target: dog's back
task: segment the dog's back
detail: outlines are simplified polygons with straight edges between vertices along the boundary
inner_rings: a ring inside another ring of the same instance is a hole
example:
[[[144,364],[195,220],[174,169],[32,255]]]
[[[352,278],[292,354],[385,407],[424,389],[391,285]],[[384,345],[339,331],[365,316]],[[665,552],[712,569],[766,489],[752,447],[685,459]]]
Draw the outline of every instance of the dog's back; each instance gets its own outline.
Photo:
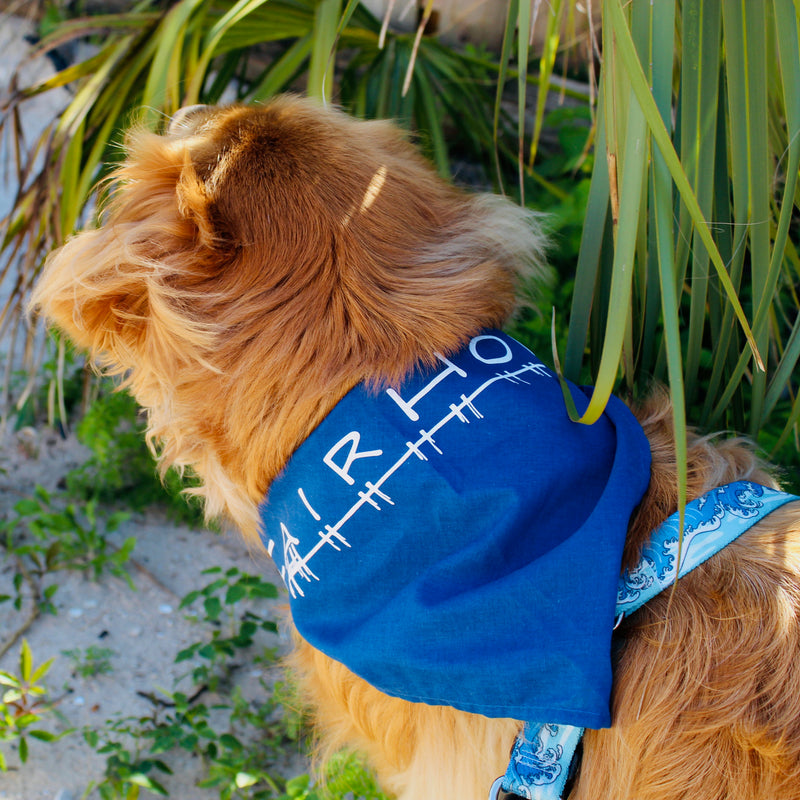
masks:
[[[640,610],[618,630],[612,729],[587,733],[583,763],[573,799],[605,798],[647,800],[690,797],[699,800],[746,798],[800,799],[800,503],[793,502],[773,512],[746,534],[678,582],[674,592],[666,591]],[[670,407],[659,398],[640,410],[640,419],[650,440],[654,459],[650,490],[632,523],[627,560],[631,564],[656,522],[676,509],[675,461]],[[691,497],[735,480],[746,479],[773,485],[745,443],[693,436],[688,447],[689,489]]]

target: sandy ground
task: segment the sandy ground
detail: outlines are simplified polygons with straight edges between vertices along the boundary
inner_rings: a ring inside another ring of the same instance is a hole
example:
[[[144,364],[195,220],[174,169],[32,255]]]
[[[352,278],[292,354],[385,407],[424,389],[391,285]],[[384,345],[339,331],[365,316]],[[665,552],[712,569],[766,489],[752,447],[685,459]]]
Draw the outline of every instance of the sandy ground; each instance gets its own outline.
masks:
[[[137,716],[151,714],[154,706],[139,693],[157,694],[159,688],[174,689],[176,679],[187,672],[187,664],[174,664],[175,655],[183,648],[210,635],[201,623],[192,622],[178,606],[182,596],[212,580],[200,572],[211,566],[232,567],[281,583],[269,561],[253,559],[235,533],[223,534],[174,526],[158,510],[132,516],[110,538],[119,544],[131,535],[138,539],[129,571],[136,585],[135,592],[121,579],[110,577],[96,583],[75,572],[56,572],[48,580],[59,585],[53,600],[58,614],[40,616],[25,634],[37,664],[56,655],[57,659],[45,680],[51,698],[57,700],[60,717],[52,729],[98,727],[117,716]],[[28,763],[21,767],[16,749],[0,743],[9,761],[10,772],[0,775],[0,800],[78,800],[91,780],[101,779],[105,763],[76,733],[51,744],[32,741]],[[64,472],[81,462],[84,450],[73,438],[63,439],[53,431],[7,432],[0,442],[0,519],[6,518],[14,502],[31,494],[36,484],[55,491]],[[181,800],[202,800],[219,796],[215,792],[194,787],[203,770],[197,759],[168,757],[175,774],[162,780],[172,797]],[[83,651],[92,645],[113,650],[111,673],[84,678],[73,672],[73,661],[62,653],[78,648]],[[264,667],[239,661],[233,678],[247,696],[259,701],[265,694],[257,679],[279,677],[263,673]],[[0,606],[0,643],[22,624],[31,605],[27,602],[17,614],[8,601]],[[0,594],[11,593],[14,565],[0,562]],[[0,670],[17,671],[19,645],[0,660]],[[296,753],[287,753],[288,772],[306,771],[303,759]],[[281,649],[284,645],[277,637],[263,634],[261,644]],[[211,706],[216,698],[207,695],[202,700]]]

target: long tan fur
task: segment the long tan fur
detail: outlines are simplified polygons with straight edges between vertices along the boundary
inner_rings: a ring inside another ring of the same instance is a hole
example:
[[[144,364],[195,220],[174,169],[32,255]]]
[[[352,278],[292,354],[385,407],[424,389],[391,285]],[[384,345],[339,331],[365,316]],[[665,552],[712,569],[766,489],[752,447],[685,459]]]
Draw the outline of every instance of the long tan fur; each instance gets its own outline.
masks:
[[[199,474],[209,516],[228,515],[257,547],[257,505],[290,455],[348,389],[362,380],[379,387],[397,380],[435,351],[452,353],[483,328],[502,325],[513,309],[519,283],[539,267],[543,245],[533,215],[495,197],[462,193],[438,178],[397,129],[385,122],[360,122],[302,99],[285,97],[259,108],[196,109],[175,120],[163,137],[135,129],[126,140],[127,159],[111,178],[112,200],[101,228],[82,232],[50,257],[31,303],[110,371],[121,375],[149,416],[148,435],[164,466],[190,466]],[[571,800],[800,799],[800,510],[797,503],[784,507],[679,584],[674,596],[661,596],[626,623],[618,634],[612,729],[587,733],[581,769]],[[482,799],[493,779],[503,771],[519,721],[497,720],[386,697],[298,639],[292,662],[317,719],[324,749],[355,745],[368,755],[385,787],[405,800]],[[636,411],[651,442],[654,460],[650,490],[632,520],[625,561],[633,563],[647,534],[677,507],[675,460],[668,402],[659,397]],[[738,477],[772,481],[743,444],[693,437],[689,451],[690,497]]]

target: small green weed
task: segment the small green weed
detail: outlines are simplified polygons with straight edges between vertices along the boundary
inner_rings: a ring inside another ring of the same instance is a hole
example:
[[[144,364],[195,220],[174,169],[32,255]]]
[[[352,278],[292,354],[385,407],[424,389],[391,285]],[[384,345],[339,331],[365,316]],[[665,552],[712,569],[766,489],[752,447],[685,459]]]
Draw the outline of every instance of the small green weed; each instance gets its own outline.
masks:
[[[326,763],[320,792],[321,800],[336,800],[347,797],[357,798],[361,800],[390,800],[379,789],[374,776],[369,770],[361,757],[351,752],[344,751],[337,754]]]
[[[182,599],[179,608],[185,609],[200,601],[202,605],[202,614],[189,615],[190,620],[206,622],[213,630],[210,641],[197,642],[179,652],[176,658],[176,664],[198,657],[203,660],[191,671],[192,680],[196,683],[202,683],[213,690],[217,688],[230,660],[239,651],[253,646],[253,637],[259,629],[277,634],[277,627],[274,621],[263,616],[250,609],[240,610],[239,602],[250,600],[276,599],[279,593],[274,585],[265,581],[259,576],[246,574],[233,567],[223,573],[220,567],[204,570],[203,575],[220,575],[201,589],[189,593]]]
[[[20,612],[25,598],[24,585],[28,587],[33,606],[31,615],[10,641],[23,633],[41,613],[57,614],[53,599],[59,585],[52,580],[52,573],[62,570],[78,570],[98,581],[106,573],[125,579],[130,587],[135,588],[125,566],[135,546],[135,537],[129,537],[119,549],[109,543],[106,536],[117,528],[130,515],[119,512],[104,518],[98,515],[95,501],[86,503],[82,513],[72,504],[61,508],[53,497],[41,486],[36,486],[33,497],[17,502],[9,519],[0,522],[0,550],[5,550],[5,558],[13,560],[15,567],[12,581],[14,596],[6,594],[0,595],[0,603],[12,600],[15,609]]]
[[[215,791],[221,800],[387,800],[378,791],[373,778],[356,757],[344,754],[327,765],[325,788],[315,785],[307,774],[286,780],[287,753],[303,749],[305,721],[291,683],[259,677],[257,687],[247,695],[229,680],[243,663],[264,667],[264,675],[274,674],[276,654],[258,642],[257,632],[276,633],[276,623],[259,610],[259,604],[279,597],[276,587],[259,576],[233,569],[214,568],[203,573],[212,579],[207,585],[186,595],[179,604],[209,634],[176,655],[175,662],[200,661],[181,681],[190,677],[191,687],[185,691],[162,692],[149,715],[108,720],[104,726],[84,729],[83,739],[105,759],[104,775],[88,785],[82,798],[98,797],[102,800],[138,800],[141,794],[169,797],[168,778],[172,773],[171,761],[179,751],[192,755],[204,768],[197,786]],[[98,558],[98,526],[94,509],[83,520],[74,509],[59,511],[47,493],[39,489],[33,499],[19,503],[15,518],[5,525],[6,547],[17,559],[24,558],[39,579],[54,569],[83,569],[95,577],[122,568],[124,564]],[[0,671],[0,685],[6,688],[0,707],[0,742],[15,742],[22,763],[28,760],[28,739],[51,741],[61,737],[40,728],[39,721],[52,711],[41,682],[53,659],[35,669],[28,643],[23,643],[18,676]],[[62,652],[73,661],[73,672],[85,677],[109,672],[112,650],[94,646]],[[50,550],[51,538],[68,540],[61,549]],[[6,769],[6,760],[0,752],[0,768]],[[204,695],[214,697],[214,702],[203,702]]]
[[[210,709],[203,705],[189,706],[185,695],[175,694],[175,715],[170,718],[171,724],[151,733],[154,739],[153,752],[158,752],[173,742],[203,758],[208,775],[197,784],[203,788],[213,788],[219,791],[220,800],[243,797],[259,800],[275,797],[281,793],[284,782],[273,768],[287,739],[281,735],[282,727],[275,705],[268,696],[268,687],[264,686],[266,700],[262,703],[249,702],[235,689],[228,703]],[[223,712],[224,726],[222,732],[216,731],[212,718],[212,712]]]
[[[92,645],[84,650],[78,648],[62,651],[62,654],[72,660],[72,674],[85,678],[111,673],[113,669],[110,660],[116,653],[111,649]]]
[[[145,442],[145,424],[135,400],[127,392],[114,390],[106,384],[77,427],[78,440],[92,451],[92,455],[84,464],[69,473],[66,478],[68,491],[76,496],[113,503],[123,494],[126,505],[137,510],[156,504],[164,505],[172,518],[194,526],[203,521],[201,503],[182,493],[184,489],[196,483],[191,477],[184,478],[174,469],[169,470],[162,483],[152,456]]]
[[[178,691],[160,699],[152,715],[109,722],[103,731],[89,730],[84,732],[84,739],[101,754],[107,756],[105,777],[87,788],[87,795],[95,788],[104,800],[126,798],[140,786],[162,796],[168,796],[168,790],[152,776],[155,771],[170,775],[171,771],[164,759],[172,752],[183,750],[201,759],[207,775],[197,784],[201,787],[218,789],[220,799],[243,798],[253,800],[280,797],[285,783],[273,767],[286,740],[275,734],[280,728],[280,718],[275,716],[275,705],[268,699],[264,705],[270,709],[268,715],[235,692],[230,702],[209,706]]]
[[[204,773],[197,786],[217,791],[220,800],[336,800],[340,798],[387,799],[377,791],[374,779],[355,756],[345,754],[331,761],[325,777],[329,787],[321,789],[305,774],[286,780],[281,771],[288,751],[302,747],[305,729],[292,684],[260,678],[257,697],[246,697],[239,687],[232,688],[223,678],[233,673],[241,660],[270,669],[275,666],[275,653],[257,654],[256,631],[275,632],[275,623],[251,609],[261,601],[278,597],[276,587],[257,576],[230,569],[214,568],[203,573],[213,578],[207,585],[184,596],[179,607],[198,610],[189,618],[211,630],[211,634],[177,654],[176,664],[198,657],[202,663],[181,679],[191,678],[191,690],[167,692],[153,699],[154,711],[147,716],[109,721],[103,730],[85,730],[84,739],[107,759],[104,779],[90,785],[85,797],[95,790],[103,800],[136,799],[141,788],[160,796],[168,796],[168,787],[160,782],[161,775],[170,775],[170,754],[187,751],[204,765]],[[214,704],[201,701],[208,691],[216,692]]]
[[[142,788],[158,796],[167,797],[168,793],[162,784],[154,777],[154,773],[173,774],[169,766],[160,759],[142,757],[143,748],[139,742],[140,722],[133,718],[127,718],[108,722],[102,730],[84,729],[83,736],[86,743],[100,754],[106,756],[106,765],[104,777],[99,781],[91,781],[82,797],[87,798],[95,789],[103,800],[137,800]]]
[[[40,578],[51,572],[68,569],[87,573],[96,581],[106,573],[122,578],[133,588],[133,584],[125,566],[135,546],[135,537],[129,537],[118,550],[105,538],[130,516],[124,512],[111,513],[108,517],[98,516],[96,501],[88,501],[81,512],[73,503],[61,508],[51,494],[41,486],[36,486],[33,497],[24,499],[14,504],[14,516],[0,524],[0,535],[3,535],[6,552],[26,564],[29,572]]]
[[[23,640],[20,652],[18,675],[0,670],[0,686],[5,687],[0,702],[0,742],[16,742],[20,760],[23,764],[27,762],[29,752],[28,737],[45,742],[54,742],[71,731],[66,731],[58,735],[36,727],[44,718],[53,713],[53,707],[46,699],[46,690],[41,681],[50,669],[53,658],[35,668],[31,651],[27,641]],[[0,749],[0,771],[7,771],[7,759]]]

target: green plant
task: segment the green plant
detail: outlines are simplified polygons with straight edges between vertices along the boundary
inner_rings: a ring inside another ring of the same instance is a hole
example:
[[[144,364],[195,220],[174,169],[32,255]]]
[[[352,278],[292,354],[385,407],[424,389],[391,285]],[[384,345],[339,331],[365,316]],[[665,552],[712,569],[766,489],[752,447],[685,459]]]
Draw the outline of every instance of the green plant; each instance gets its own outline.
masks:
[[[67,569],[88,573],[97,581],[105,572],[123,578],[133,589],[133,584],[125,566],[135,545],[135,537],[128,537],[120,548],[113,547],[106,538],[129,514],[121,512],[111,514],[104,522],[98,519],[95,502],[86,503],[82,513],[73,505],[61,507],[42,486],[36,486],[33,497],[15,503],[12,516],[0,523],[0,545],[7,559],[13,560],[15,569],[12,581],[14,593],[13,604],[17,611],[21,610],[24,598],[23,586],[27,585],[33,605],[25,621],[0,647],[0,654],[5,653],[42,613],[57,613],[53,599],[59,585],[52,580],[52,573]],[[0,595],[0,603],[11,600],[11,595]]]
[[[200,758],[205,768],[205,775],[197,786],[218,790],[220,800],[235,798],[259,800],[281,796],[286,782],[274,769],[285,739],[280,735],[281,723],[274,704],[270,699],[256,707],[236,693],[227,702],[208,706],[179,692],[165,694],[151,715],[138,718],[127,718],[110,722],[103,731],[86,730],[83,737],[99,754],[107,756],[105,775],[102,781],[91,783],[86,795],[96,789],[102,798],[135,797],[141,787],[161,796],[168,796],[168,789],[152,776],[155,771],[170,775],[169,754],[181,750]]]
[[[0,671],[0,687],[4,687],[0,702],[0,741],[17,743],[19,758],[23,764],[27,762],[29,753],[28,737],[45,742],[53,742],[71,732],[67,731],[57,734],[35,727],[46,717],[53,713],[53,707],[46,699],[46,688],[40,683],[51,667],[53,658],[35,668],[31,651],[27,641],[23,640],[20,652],[18,675],[5,671]],[[0,771],[6,771],[8,767],[4,753],[0,749]]]
[[[12,391],[12,381],[16,380],[22,387],[16,394],[14,426],[17,430],[23,427],[36,425],[41,419],[42,410],[46,409],[47,423],[52,426],[61,425],[62,432],[66,432],[69,420],[74,417],[76,409],[80,409],[85,399],[91,378],[90,374],[84,367],[84,359],[61,334],[54,332],[50,336],[42,340],[38,354],[25,359],[20,370],[13,372],[7,371],[1,397],[6,398],[0,409],[5,416],[8,404],[7,400]]]
[[[5,536],[5,551],[28,564],[28,571],[39,579],[52,572],[67,569],[89,573],[97,581],[105,572],[124,579],[133,588],[132,580],[124,566],[135,546],[135,537],[128,537],[118,549],[107,540],[107,534],[117,529],[130,515],[126,512],[114,512],[106,518],[98,517],[97,501],[88,501],[80,511],[72,504],[61,507],[48,491],[37,485],[32,497],[17,502],[14,506],[14,516],[0,524],[0,530]]]
[[[197,483],[190,477],[185,478],[172,468],[161,480],[154,459],[145,442],[145,424],[136,401],[126,392],[113,390],[108,381],[104,381],[96,399],[89,407],[77,427],[78,440],[91,450],[91,456],[66,476],[68,491],[76,496],[111,503],[124,496],[126,506],[139,510],[156,503],[165,505],[171,517],[188,524],[197,525],[202,521],[202,509],[199,501],[186,495],[183,490]]]
[[[142,748],[138,740],[139,728],[135,725],[136,719],[127,718],[106,723],[106,727],[101,730],[85,729],[83,735],[86,743],[100,754],[106,756],[105,774],[101,781],[91,781],[82,798],[87,798],[95,789],[103,800],[138,800],[141,788],[159,796],[168,796],[168,792],[153,775],[154,773],[171,774],[170,768],[160,759],[142,757]]]
[[[99,675],[108,674],[113,670],[110,660],[116,653],[111,649],[92,645],[84,650],[78,648],[62,651],[62,654],[72,660],[72,673],[85,678]]]
[[[605,0],[603,7],[603,58],[597,132],[596,159],[574,292],[564,370],[573,379],[587,367],[598,385],[588,418],[595,416],[621,375],[628,392],[642,394],[652,376],[670,383],[679,433],[688,420],[705,428],[730,428],[746,432],[771,448],[771,455],[788,465],[800,465],[797,444],[800,397],[796,368],[800,351],[797,250],[791,236],[800,204],[797,182],[800,159],[800,51],[795,4],[788,0],[749,4],[733,0],[716,3]],[[684,437],[678,435],[679,463],[683,464]]]
[[[184,609],[200,601],[202,605],[202,615],[193,615],[188,618],[207,623],[212,629],[211,640],[197,642],[179,652],[176,657],[176,664],[198,657],[203,661],[192,670],[192,678],[195,683],[203,683],[215,689],[224,674],[224,667],[237,651],[250,648],[253,643],[253,637],[259,629],[276,634],[277,627],[274,621],[249,608],[241,610],[240,601],[274,599],[279,596],[276,587],[259,576],[242,573],[234,566],[223,573],[221,568],[216,567],[205,570],[202,574],[220,576],[202,588],[188,593],[181,601],[179,608]]]
[[[198,783],[200,787],[218,789],[220,800],[228,800],[239,797],[260,800],[280,796],[286,782],[276,768],[286,745],[295,741],[287,737],[280,711],[268,693],[269,689],[261,682],[267,698],[262,702],[247,701],[238,690],[233,691],[226,730],[206,749],[207,776]]]
[[[364,764],[352,754],[337,755],[326,767],[323,785],[315,785],[307,774],[286,779],[281,769],[287,762],[287,749],[301,748],[305,741],[306,721],[292,682],[272,679],[276,668],[276,654],[260,647],[253,637],[258,629],[274,633],[274,622],[246,607],[277,597],[274,585],[234,568],[224,571],[216,567],[204,572],[215,580],[183,597],[181,608],[199,607],[191,619],[212,634],[176,655],[176,664],[197,656],[207,662],[176,681],[176,685],[190,677],[189,689],[168,691],[152,697],[153,712],[139,717],[125,717],[107,721],[103,729],[85,729],[84,740],[107,760],[103,778],[88,785],[84,798],[95,792],[104,800],[135,800],[143,789],[158,796],[169,796],[170,762],[177,752],[191,753],[204,766],[198,787],[216,790],[220,800],[336,800],[346,798],[385,800]],[[247,693],[222,678],[236,671],[242,662],[264,668],[256,689]],[[213,704],[202,701],[209,691],[215,692]]]
[[[279,800],[321,800],[320,792],[314,784],[310,776],[306,774],[297,776],[286,782],[285,793]]]
[[[361,800],[388,800],[387,796],[380,791],[375,778],[360,756],[350,752],[344,751],[335,755],[326,763],[319,792],[321,800],[336,800],[348,797],[357,798]]]
[[[203,588],[185,595],[180,608],[200,604],[202,610],[189,618],[211,631],[211,635],[176,654],[176,664],[198,656],[203,661],[190,673],[191,691],[172,691],[154,699],[154,712],[147,716],[110,721],[102,731],[88,730],[83,733],[87,742],[108,759],[104,779],[91,785],[86,794],[96,789],[102,798],[135,797],[140,787],[165,797],[169,790],[154,777],[154,772],[169,773],[169,754],[181,749],[201,759],[206,772],[198,785],[219,791],[220,800],[276,798],[286,792],[286,782],[275,768],[289,742],[296,745],[301,735],[297,715],[284,708],[280,700],[289,696],[280,682],[273,688],[261,678],[259,698],[247,699],[237,687],[231,690],[225,678],[237,668],[236,659],[244,656],[249,662],[274,666],[275,654],[267,651],[258,655],[253,637],[258,630],[275,633],[275,623],[243,605],[277,597],[276,587],[257,576],[245,574],[233,567],[226,572],[216,567],[203,573],[218,576]],[[208,706],[199,699],[209,690],[218,692],[219,702]]]

